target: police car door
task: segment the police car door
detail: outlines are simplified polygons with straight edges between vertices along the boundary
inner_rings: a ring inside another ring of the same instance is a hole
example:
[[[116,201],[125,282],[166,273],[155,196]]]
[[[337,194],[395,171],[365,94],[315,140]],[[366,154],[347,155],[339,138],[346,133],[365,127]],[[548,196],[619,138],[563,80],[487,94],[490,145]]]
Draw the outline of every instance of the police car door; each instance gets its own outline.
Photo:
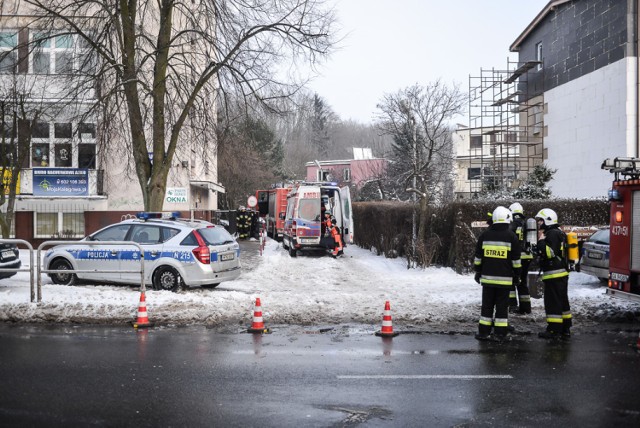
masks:
[[[79,277],[91,280],[102,281],[100,280],[118,282],[121,274],[100,272],[104,270],[120,271],[120,253],[123,249],[123,247],[112,245],[93,245],[81,247],[77,246],[82,249],[77,253],[76,260],[79,270],[98,270],[95,272],[78,274]],[[93,242],[98,241],[124,241],[131,226],[128,224],[117,224],[106,228],[90,236],[88,239]]]
[[[145,282],[148,282],[156,261],[160,257],[162,250],[162,226],[150,224],[133,224],[129,240],[138,243],[143,247],[144,255]],[[121,278],[122,282],[136,284],[140,282],[140,253],[137,247],[130,247],[121,253]]]
[[[354,244],[354,225],[352,213],[352,208],[350,195],[350,191],[349,187],[341,187],[340,190],[340,197],[342,205],[342,226],[343,242],[349,244]]]

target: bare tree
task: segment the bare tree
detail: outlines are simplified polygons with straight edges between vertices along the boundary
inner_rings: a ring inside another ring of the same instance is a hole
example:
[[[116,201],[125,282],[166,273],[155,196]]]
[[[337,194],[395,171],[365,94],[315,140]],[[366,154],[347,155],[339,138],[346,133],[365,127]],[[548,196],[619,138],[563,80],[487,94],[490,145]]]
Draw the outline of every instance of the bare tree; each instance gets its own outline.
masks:
[[[126,108],[126,114],[114,115],[123,122],[110,124],[122,128],[142,192],[145,209],[161,211],[169,172],[178,145],[199,141],[202,156],[211,157],[214,152],[215,96],[233,95],[268,109],[277,110],[279,100],[292,96],[305,82],[293,77],[301,60],[313,64],[329,52],[334,43],[332,35],[335,13],[321,0],[267,0],[259,2],[203,0],[197,3],[168,0],[118,0],[26,0],[34,9],[38,20],[32,24],[79,35],[99,59],[96,70],[90,77],[99,82],[98,106],[106,110],[121,107]]]
[[[456,85],[448,87],[439,80],[425,86],[415,85],[399,91],[395,94],[385,95],[378,105],[380,112],[377,123],[382,132],[393,136],[392,164],[389,171],[406,195],[410,195],[420,206],[421,220],[418,232],[419,236],[425,236],[427,204],[441,201],[447,188],[447,179],[451,178],[453,159],[451,129],[449,121],[462,112],[466,103],[466,95],[462,93]]]

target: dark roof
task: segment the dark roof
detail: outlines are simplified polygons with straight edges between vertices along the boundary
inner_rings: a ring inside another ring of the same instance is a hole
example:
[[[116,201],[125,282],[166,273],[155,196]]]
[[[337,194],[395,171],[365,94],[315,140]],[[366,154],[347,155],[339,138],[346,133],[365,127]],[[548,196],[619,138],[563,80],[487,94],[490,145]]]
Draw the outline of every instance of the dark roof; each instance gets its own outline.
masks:
[[[510,50],[512,52],[518,52],[522,43],[538,25],[549,13],[559,6],[570,1],[571,0],[551,0],[538,14],[512,44],[511,43]]]

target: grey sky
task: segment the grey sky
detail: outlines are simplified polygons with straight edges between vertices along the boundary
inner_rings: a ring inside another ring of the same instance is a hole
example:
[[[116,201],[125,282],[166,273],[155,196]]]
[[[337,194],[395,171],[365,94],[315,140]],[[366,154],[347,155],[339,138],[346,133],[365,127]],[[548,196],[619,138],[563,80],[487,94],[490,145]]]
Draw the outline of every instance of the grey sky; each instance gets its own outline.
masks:
[[[509,52],[509,46],[544,7],[549,0],[336,0],[342,35],[347,35],[340,48],[320,70],[322,74],[311,83],[310,88],[323,97],[343,120],[351,119],[364,123],[370,123],[376,111],[376,105],[385,93],[392,93],[416,83],[426,84],[440,78],[447,84],[458,83],[463,91],[468,91],[469,76],[479,76],[480,69],[504,69],[507,65],[507,57],[517,61],[517,55]]]

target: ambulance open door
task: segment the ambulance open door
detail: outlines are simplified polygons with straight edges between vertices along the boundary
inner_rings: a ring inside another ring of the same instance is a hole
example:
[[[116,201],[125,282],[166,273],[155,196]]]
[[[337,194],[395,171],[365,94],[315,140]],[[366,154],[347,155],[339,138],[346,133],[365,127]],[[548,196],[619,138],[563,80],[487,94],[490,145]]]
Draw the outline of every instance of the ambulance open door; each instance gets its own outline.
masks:
[[[347,244],[354,244],[354,225],[351,201],[350,195],[350,191],[349,187],[341,187],[340,190],[340,197],[342,205],[341,214],[342,212],[342,228],[343,242]]]

